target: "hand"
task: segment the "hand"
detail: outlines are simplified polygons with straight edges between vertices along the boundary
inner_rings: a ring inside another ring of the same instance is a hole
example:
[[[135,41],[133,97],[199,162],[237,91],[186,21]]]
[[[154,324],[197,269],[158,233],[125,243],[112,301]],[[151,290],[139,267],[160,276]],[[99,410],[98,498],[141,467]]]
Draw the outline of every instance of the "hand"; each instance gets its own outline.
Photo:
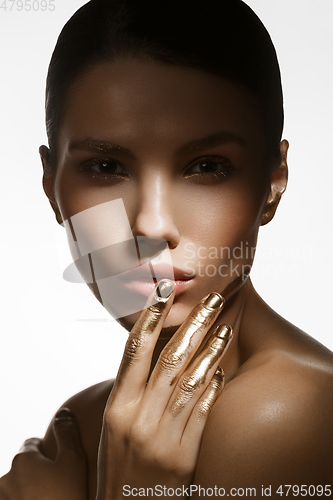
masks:
[[[41,440],[37,438],[28,439],[14,458],[10,472],[0,479],[0,500],[87,500],[88,496],[87,471],[86,457],[81,443],[78,425],[72,413],[68,409],[64,408],[59,410],[54,421],[54,431],[57,444],[57,455],[55,460],[51,460],[44,455],[41,449]]]
[[[162,351],[147,384],[153,351],[161,330],[174,298],[174,284],[167,280],[162,280],[149,298],[145,308],[130,333],[116,380],[105,409],[98,458],[98,486],[96,500],[114,500],[123,499],[124,486],[131,488],[154,488],[157,484],[172,489],[187,487],[192,483],[199,454],[201,439],[208,415],[223,388],[223,372],[217,367],[232,335],[231,328],[226,325],[218,326],[198,356],[194,357],[201,343],[223,309],[225,299],[216,293],[210,294],[196,306]]]

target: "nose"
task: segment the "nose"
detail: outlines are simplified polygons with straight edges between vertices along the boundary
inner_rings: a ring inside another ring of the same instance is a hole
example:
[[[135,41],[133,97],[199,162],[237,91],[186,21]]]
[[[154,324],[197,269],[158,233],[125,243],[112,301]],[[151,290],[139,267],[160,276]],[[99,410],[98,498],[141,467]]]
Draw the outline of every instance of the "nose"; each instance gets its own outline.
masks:
[[[133,235],[146,243],[151,249],[152,254],[157,253],[167,244],[170,249],[176,248],[180,240],[180,234],[175,220],[175,216],[177,209],[175,200],[173,193],[172,185],[160,176],[156,175],[150,177],[146,183],[138,187],[136,195],[136,210],[134,224],[132,228]]]

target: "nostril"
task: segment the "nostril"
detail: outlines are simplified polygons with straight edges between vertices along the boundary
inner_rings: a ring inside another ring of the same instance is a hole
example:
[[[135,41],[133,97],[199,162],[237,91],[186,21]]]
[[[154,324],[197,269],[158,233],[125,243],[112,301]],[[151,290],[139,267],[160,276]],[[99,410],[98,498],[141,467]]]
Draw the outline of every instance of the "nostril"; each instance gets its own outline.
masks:
[[[168,246],[171,249],[177,247],[180,239],[180,234],[176,222],[177,218],[174,212],[175,208],[170,206],[170,201],[165,203],[166,194],[163,195],[163,199],[160,197],[156,198],[151,193],[152,190],[150,185],[150,192],[143,195],[143,199],[140,199],[140,203],[132,213],[131,218],[131,229],[134,236],[145,237],[142,241],[144,252],[153,253],[154,256],[159,253]]]

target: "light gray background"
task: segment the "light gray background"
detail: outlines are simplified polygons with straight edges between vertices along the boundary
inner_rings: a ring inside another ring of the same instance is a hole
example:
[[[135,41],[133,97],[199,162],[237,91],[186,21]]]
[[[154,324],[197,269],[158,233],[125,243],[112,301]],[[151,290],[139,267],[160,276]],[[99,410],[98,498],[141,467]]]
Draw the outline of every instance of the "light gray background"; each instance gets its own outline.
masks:
[[[76,9],[84,3],[80,0],[55,0],[55,12],[17,12],[15,4],[12,12],[0,8],[1,100],[0,130],[1,146],[1,276],[2,289],[0,367],[1,420],[0,425],[0,476],[8,471],[12,458],[26,438],[43,435],[54,412],[69,396],[90,385],[115,375],[127,334],[107,314],[84,285],[66,283],[62,278],[62,272],[69,262],[64,230],[57,225],[41,186],[41,167],[37,147],[47,141],[44,126],[44,88],[48,63],[57,37],[63,24]],[[282,315],[333,350],[331,322],[332,299],[331,286],[333,275],[331,262],[332,228],[331,192],[333,183],[332,166],[332,95],[333,81],[332,58],[333,37],[332,24],[333,5],[331,0],[247,0],[249,4],[264,22],[274,41],[280,61],[284,88],[286,119],[284,137],[290,141],[290,181],[275,220],[261,230],[253,278],[254,284],[268,303]]]

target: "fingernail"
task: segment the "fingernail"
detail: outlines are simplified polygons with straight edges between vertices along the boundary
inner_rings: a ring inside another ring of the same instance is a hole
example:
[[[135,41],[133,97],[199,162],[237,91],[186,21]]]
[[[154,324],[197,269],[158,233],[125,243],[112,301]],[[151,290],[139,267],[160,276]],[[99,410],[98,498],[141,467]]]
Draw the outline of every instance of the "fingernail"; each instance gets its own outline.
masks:
[[[212,346],[217,353],[218,357],[227,350],[230,344],[232,337],[232,328],[228,325],[219,325],[213,332],[208,342],[208,345]]]
[[[67,408],[63,407],[65,408],[61,408],[56,414],[55,419],[57,421],[62,420],[60,421],[67,420],[71,420],[73,419],[73,415],[71,411]]]
[[[158,284],[155,291],[155,296],[157,300],[161,299],[166,299],[170,297],[175,287],[174,283],[172,281],[165,279],[166,280],[161,280]]]
[[[203,305],[208,308],[215,310],[222,308],[224,304],[224,299],[221,295],[216,292],[213,292],[205,298],[203,300]]]
[[[225,375],[224,370],[219,367],[218,367],[214,375],[216,378],[219,384],[219,386],[223,388],[225,383]]]
[[[232,328],[228,325],[224,324],[218,326],[213,333],[213,337],[214,336],[220,339],[225,340],[226,344],[232,338],[233,334]]]

